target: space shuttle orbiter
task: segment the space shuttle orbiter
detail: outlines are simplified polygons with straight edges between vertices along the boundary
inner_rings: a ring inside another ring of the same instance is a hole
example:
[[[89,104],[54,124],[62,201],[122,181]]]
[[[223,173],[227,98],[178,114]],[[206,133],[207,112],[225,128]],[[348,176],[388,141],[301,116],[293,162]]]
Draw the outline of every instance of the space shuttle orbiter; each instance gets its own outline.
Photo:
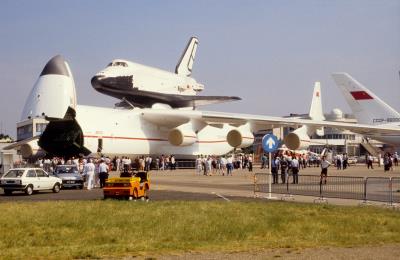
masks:
[[[120,59],[113,60],[107,67],[99,72],[91,79],[91,83],[94,88],[101,93],[123,100],[120,104],[132,104],[138,107],[149,108],[172,107],[170,108],[196,107],[202,105],[212,104],[230,101],[240,100],[240,97],[230,96],[201,96],[197,94],[204,89],[204,86],[191,77],[192,69],[198,44],[198,38],[192,37],[189,41],[175,69],[175,73],[159,69]]]

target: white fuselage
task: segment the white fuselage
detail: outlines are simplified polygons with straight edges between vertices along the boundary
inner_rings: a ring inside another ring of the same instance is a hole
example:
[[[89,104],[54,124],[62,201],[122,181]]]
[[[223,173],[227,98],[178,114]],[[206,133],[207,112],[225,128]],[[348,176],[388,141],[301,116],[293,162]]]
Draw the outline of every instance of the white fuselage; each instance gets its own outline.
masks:
[[[219,128],[207,125],[197,133],[197,141],[191,145],[185,146],[172,146],[168,140],[168,133],[170,129],[158,126],[141,118],[142,109],[127,110],[78,105],[76,111],[76,119],[82,130],[84,137],[84,146],[89,149],[92,153],[96,153],[98,148],[99,139],[102,139],[102,148],[101,153],[108,155],[132,155],[151,154],[202,155],[222,155],[227,153],[233,149],[227,142],[226,136],[231,127],[227,125],[222,128]],[[189,113],[196,113],[194,110]]]

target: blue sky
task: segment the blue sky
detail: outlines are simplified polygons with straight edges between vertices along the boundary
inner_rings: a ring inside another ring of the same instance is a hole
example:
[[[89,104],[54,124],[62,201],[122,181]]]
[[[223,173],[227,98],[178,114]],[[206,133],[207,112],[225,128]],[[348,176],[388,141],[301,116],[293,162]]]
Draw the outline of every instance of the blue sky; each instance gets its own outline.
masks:
[[[235,95],[243,98],[240,102],[215,105],[201,108],[207,110],[261,114],[278,116],[293,113],[303,113],[308,111],[314,81],[321,80],[323,105],[326,112],[338,107],[346,112],[350,111],[330,75],[333,71],[346,71],[396,109],[400,111],[400,78],[400,0],[358,1],[231,1],[32,1],[14,1],[2,0],[0,11],[0,120],[5,132],[15,136],[16,123],[19,119],[27,96],[45,64],[53,55],[62,54],[70,64],[75,78],[79,104],[113,107],[117,100],[103,95],[95,91],[90,84],[90,78],[114,58],[122,58],[172,71],[190,36],[197,36],[200,42],[192,76],[205,85],[204,95]]]

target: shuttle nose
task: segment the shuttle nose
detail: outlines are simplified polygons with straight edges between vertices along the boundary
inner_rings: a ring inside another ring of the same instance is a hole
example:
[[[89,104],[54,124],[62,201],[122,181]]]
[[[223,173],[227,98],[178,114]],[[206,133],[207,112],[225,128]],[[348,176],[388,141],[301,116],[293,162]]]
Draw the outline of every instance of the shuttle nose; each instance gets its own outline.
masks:
[[[91,79],[91,83],[94,88],[98,90],[129,90],[133,87],[132,76],[118,76],[114,77],[103,75],[105,74],[98,73]]]
[[[101,88],[103,84],[102,85],[102,80],[103,82],[105,77],[104,75],[100,75],[98,74],[93,77],[92,76],[91,82],[92,86],[96,89],[97,89]]]

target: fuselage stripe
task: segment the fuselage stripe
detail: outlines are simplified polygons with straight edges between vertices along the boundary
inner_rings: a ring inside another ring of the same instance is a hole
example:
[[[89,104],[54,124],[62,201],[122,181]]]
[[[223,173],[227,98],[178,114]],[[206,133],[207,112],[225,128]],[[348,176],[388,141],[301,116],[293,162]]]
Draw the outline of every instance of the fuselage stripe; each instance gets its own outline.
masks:
[[[168,140],[167,139],[155,138],[147,138],[129,137],[125,137],[107,136],[100,136],[88,135],[84,135],[85,138],[89,138],[106,139],[117,139],[128,140],[147,141],[155,141],[168,142]],[[223,143],[228,142],[225,140],[220,140],[212,141],[214,140],[210,140],[208,141],[196,141],[196,143]]]

